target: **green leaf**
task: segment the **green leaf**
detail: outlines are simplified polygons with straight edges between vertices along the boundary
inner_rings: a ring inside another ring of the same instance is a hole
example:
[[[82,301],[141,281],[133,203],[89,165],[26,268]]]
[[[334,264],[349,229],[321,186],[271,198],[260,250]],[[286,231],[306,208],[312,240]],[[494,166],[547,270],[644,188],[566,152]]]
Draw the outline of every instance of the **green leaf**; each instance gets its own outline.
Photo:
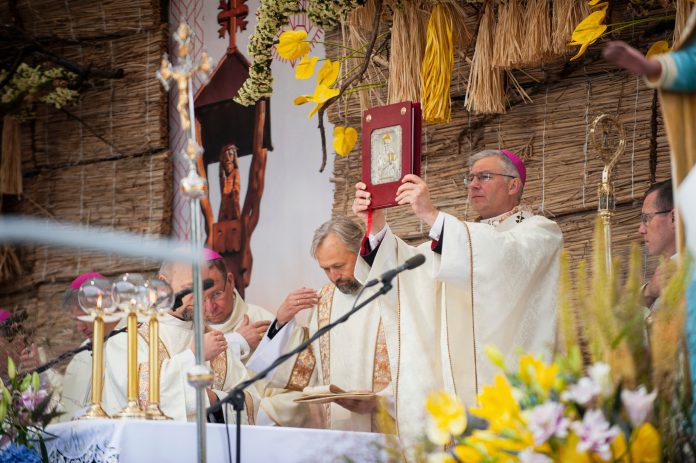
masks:
[[[32,376],[27,374],[28,375],[25,375],[21,383],[19,388],[21,392],[23,392],[30,386],[32,378]]]
[[[7,404],[11,404],[12,400],[11,395],[9,389],[3,386],[2,394],[4,399]]]
[[[42,436],[39,436],[39,440],[41,455],[42,461],[45,463],[49,463],[49,459],[47,449],[44,440]]]
[[[38,374],[35,370],[32,374],[32,387],[34,391],[35,392],[39,391],[40,387],[40,379]]]
[[[3,401],[0,401],[0,422],[2,422],[7,414],[7,403],[5,400],[1,400]]]
[[[14,379],[16,376],[16,367],[14,362],[11,357],[8,357],[8,375],[10,379]]]

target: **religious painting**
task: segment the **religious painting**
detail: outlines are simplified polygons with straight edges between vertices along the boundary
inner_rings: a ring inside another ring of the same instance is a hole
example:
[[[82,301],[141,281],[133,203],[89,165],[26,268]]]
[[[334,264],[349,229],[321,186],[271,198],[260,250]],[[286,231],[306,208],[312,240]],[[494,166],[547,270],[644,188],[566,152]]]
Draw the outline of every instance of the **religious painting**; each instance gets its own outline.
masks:
[[[377,129],[371,133],[371,176],[372,184],[376,185],[395,181],[401,178],[402,129],[400,125]]]
[[[206,245],[223,256],[229,272],[233,274],[235,287],[242,296],[250,282],[253,260],[250,243],[259,218],[259,206],[262,198],[267,154],[272,149],[270,126],[270,102],[268,98],[263,99],[252,106],[243,106],[234,101],[234,97],[249,74],[250,63],[237,47],[236,33],[246,29],[249,9],[244,0],[222,0],[218,8],[219,38],[228,38],[227,50],[212,73],[207,84],[200,88],[194,99],[197,139],[205,152],[198,162],[198,172],[211,186],[211,194],[201,200],[206,232]],[[240,170],[240,157],[251,156],[248,176],[243,176]],[[219,182],[219,196],[213,200],[212,189],[213,182]],[[246,194],[242,201],[242,178],[246,183]]]

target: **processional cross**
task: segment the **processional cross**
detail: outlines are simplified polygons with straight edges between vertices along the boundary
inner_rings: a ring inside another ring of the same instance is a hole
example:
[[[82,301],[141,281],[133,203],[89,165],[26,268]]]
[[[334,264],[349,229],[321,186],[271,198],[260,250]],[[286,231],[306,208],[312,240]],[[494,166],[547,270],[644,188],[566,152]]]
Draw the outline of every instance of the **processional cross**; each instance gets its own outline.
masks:
[[[165,53],[157,74],[165,89],[169,90],[170,82],[175,81],[178,89],[176,106],[180,119],[182,128],[187,136],[187,142],[183,152],[189,163],[188,175],[181,182],[181,192],[190,199],[190,241],[194,252],[199,251],[202,245],[200,237],[198,214],[201,198],[207,197],[207,181],[198,174],[196,167],[197,158],[202,154],[202,150],[195,140],[194,114],[192,77],[198,72],[207,77],[213,66],[210,56],[203,50],[199,64],[195,64],[191,55],[191,40],[194,34],[183,20],[174,34],[174,38],[178,45],[177,52],[178,64],[173,66]],[[198,443],[198,462],[206,462],[205,418],[205,390],[213,381],[213,373],[206,365],[203,356],[203,290],[200,263],[196,262],[192,267],[194,302],[195,367],[187,374],[188,383],[196,388],[196,416]]]
[[[240,32],[246,30],[248,22],[245,18],[248,16],[249,10],[245,0],[220,0],[218,8],[221,12],[219,13],[217,18],[218,22],[221,26],[218,31],[220,38],[224,38],[226,32],[229,36],[229,42],[228,49],[232,50],[236,49],[236,31]]]

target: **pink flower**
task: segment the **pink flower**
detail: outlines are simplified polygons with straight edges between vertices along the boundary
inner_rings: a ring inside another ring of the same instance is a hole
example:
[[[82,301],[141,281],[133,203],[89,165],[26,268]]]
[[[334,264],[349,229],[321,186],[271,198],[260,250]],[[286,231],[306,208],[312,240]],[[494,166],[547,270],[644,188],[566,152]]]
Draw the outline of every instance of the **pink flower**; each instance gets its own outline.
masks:
[[[540,453],[534,452],[532,448],[528,448],[518,453],[518,456],[520,463],[553,463],[553,460],[544,454]]]
[[[34,392],[32,387],[30,387],[22,393],[21,397],[21,401],[23,406],[30,411],[33,411],[48,395],[47,390],[39,389],[38,391]]]
[[[653,409],[653,403],[656,397],[656,390],[649,394],[646,393],[645,387],[641,385],[637,390],[633,391],[624,389],[621,393],[621,399],[627,413],[629,420],[634,427],[637,427],[644,423]]]
[[[612,456],[610,444],[620,432],[617,426],[610,427],[603,414],[600,410],[590,410],[585,413],[582,422],[575,422],[570,425],[580,439],[580,441],[577,446],[577,452],[592,452],[598,454],[603,460],[609,460]]]
[[[553,436],[561,438],[568,436],[568,429],[570,422],[564,415],[564,406],[556,402],[548,402],[531,409],[527,416],[529,427],[533,434],[535,445],[540,445]]]
[[[570,386],[562,395],[562,399],[568,401],[573,401],[584,406],[590,403],[595,396],[600,393],[600,387],[591,379],[587,377],[584,377],[579,380],[577,384]]]

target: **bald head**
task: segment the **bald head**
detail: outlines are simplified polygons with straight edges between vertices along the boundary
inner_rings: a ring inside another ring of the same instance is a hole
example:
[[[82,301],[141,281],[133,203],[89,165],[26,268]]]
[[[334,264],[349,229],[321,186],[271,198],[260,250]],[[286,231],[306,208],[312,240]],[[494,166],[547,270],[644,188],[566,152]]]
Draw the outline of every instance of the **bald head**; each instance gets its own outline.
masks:
[[[190,263],[174,262],[166,262],[162,264],[159,273],[159,278],[167,283],[171,286],[174,293],[177,293],[184,289],[192,288],[192,269]],[[171,313],[179,318],[188,319],[188,314],[193,312],[193,297],[190,293],[182,299],[183,305]]]

